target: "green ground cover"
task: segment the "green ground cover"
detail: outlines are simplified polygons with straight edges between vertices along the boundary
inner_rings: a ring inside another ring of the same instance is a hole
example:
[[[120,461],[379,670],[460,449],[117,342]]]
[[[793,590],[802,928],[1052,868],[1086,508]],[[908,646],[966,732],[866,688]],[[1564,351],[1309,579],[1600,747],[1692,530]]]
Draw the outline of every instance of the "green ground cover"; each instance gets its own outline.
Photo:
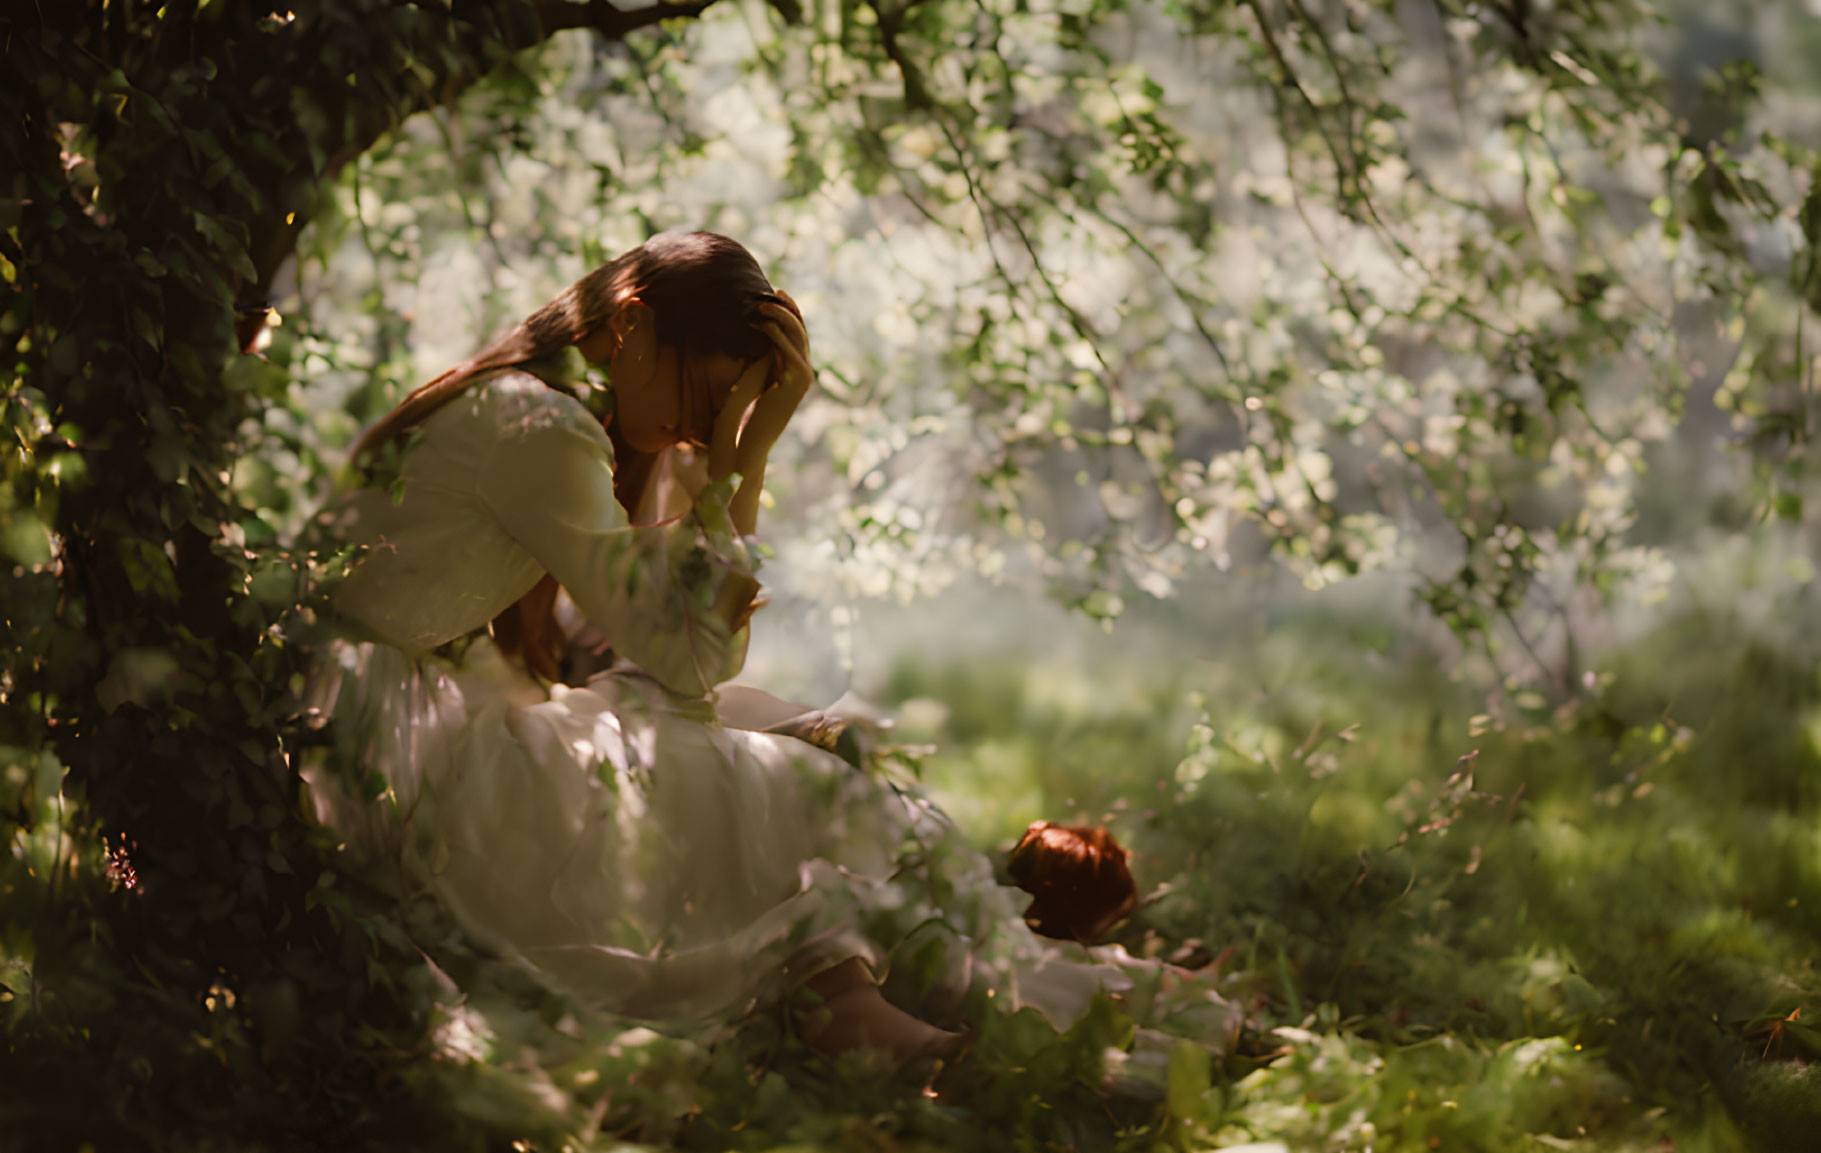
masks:
[[[1801,641],[1755,639],[1732,619],[1684,616],[1622,652],[1567,702],[1519,694],[1497,716],[1389,630],[1314,616],[1273,623],[1240,656],[1183,662],[904,658],[883,690],[904,742],[925,745],[923,780],[972,843],[1000,858],[1029,819],[1106,822],[1130,849],[1144,902],[1113,938],[1135,954],[1174,960],[1243,1009],[1245,1026],[1225,1053],[1142,1033],[1109,1001],[1060,1037],[1033,1013],[985,1011],[972,1053],[951,1068],[899,1073],[811,1054],[774,1011],[709,1045],[640,1029],[581,1027],[549,993],[448,943],[428,968],[377,908],[323,889],[366,923],[393,981],[435,1004],[431,1039],[411,1053],[382,1047],[355,1062],[388,1082],[380,1098],[438,1118],[437,1147],[778,1149],[1793,1150],[1821,1147],[1815,959],[1821,935],[1821,684]],[[100,1012],[70,945],[34,987],[27,940],[9,940],[3,983],[51,1011],[31,1018],[25,996],[11,997],[12,1025],[55,1040],[54,1023]],[[48,819],[6,864],[6,902],[55,910]],[[188,1062],[215,1050],[244,1063],[260,1039],[227,1033],[165,1039]]]
[[[1284,630],[1240,661],[1135,683],[1088,715],[1042,699],[1043,671],[977,666],[902,671],[895,692],[949,703],[928,777],[979,837],[1000,844],[1029,815],[1106,820],[1135,852],[1134,869],[1150,899],[1118,935],[1132,951],[1218,965],[1222,990],[1247,1006],[1252,1030],[1200,1093],[1173,1091],[1137,1142],[1199,1148],[1275,1140],[1292,1149],[1800,1149],[1821,1146],[1821,1098],[1810,1062],[1821,1046],[1800,1016],[1817,989],[1817,684],[1811,663],[1747,638],[1730,622],[1690,617],[1667,626],[1615,660],[1589,691],[1560,706],[1522,695],[1503,718],[1483,714],[1424,661],[1328,623]]]
[[[587,1063],[574,1106],[599,1108],[596,1140],[740,1149],[1162,1149],[1417,1150],[1797,1150],[1821,1146],[1821,1035],[1810,1031],[1821,926],[1821,769],[1815,741],[1821,694],[1812,663],[1749,638],[1730,621],[1689,617],[1666,626],[1616,659],[1578,698],[1555,706],[1531,696],[1496,718],[1387,633],[1313,619],[1276,630],[1242,660],[1141,669],[1012,659],[900,664],[887,688],[905,739],[930,742],[924,779],[973,841],[999,855],[1032,817],[1107,822],[1131,849],[1145,904],[1115,935],[1131,951],[1197,968],[1246,1013],[1246,1027],[1226,1055],[1142,1039],[1109,1003],[1061,1038],[1029,1014],[987,1016],[973,1054],[929,1084],[814,1058],[768,1020],[711,1049],[649,1037],[605,1067]]]

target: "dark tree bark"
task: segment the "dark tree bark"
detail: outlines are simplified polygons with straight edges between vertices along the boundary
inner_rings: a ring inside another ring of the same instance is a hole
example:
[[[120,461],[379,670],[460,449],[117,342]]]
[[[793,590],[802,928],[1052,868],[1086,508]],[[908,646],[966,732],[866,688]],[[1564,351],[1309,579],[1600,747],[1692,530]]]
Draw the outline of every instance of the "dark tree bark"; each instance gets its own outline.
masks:
[[[235,309],[261,306],[326,180],[411,114],[450,101],[502,59],[568,27],[619,37],[663,19],[693,16],[713,0],[621,12],[602,0],[198,2],[27,0],[0,10],[0,118],[0,349],[10,370],[0,387],[0,509],[27,510],[55,534],[50,561],[0,565],[0,746],[50,750],[69,771],[65,794],[84,798],[75,849],[103,839],[130,859],[134,888],[70,893],[40,912],[36,970],[50,1007],[35,1016],[30,1052],[9,1040],[7,1089],[33,1097],[40,1128],[3,1126],[35,1148],[101,1138],[174,1141],[185,1131],[285,1132],[283,1143],[315,1144],[343,1132],[384,1133],[385,1044],[352,1041],[357,1027],[408,1048],[414,1020],[371,963],[389,947],[340,902],[322,837],[304,820],[290,747],[297,662],[282,611],[247,595],[256,557],[229,539],[243,513],[227,485],[241,422],[258,412],[260,374],[239,354]],[[188,1034],[208,1040],[171,1053],[166,1038]]]

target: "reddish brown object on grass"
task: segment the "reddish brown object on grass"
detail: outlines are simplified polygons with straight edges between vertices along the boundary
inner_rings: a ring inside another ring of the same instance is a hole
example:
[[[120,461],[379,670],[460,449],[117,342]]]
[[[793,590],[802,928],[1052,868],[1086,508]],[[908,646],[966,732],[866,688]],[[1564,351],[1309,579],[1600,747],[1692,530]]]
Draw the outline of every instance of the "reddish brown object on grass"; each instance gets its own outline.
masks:
[[[1008,869],[1017,886],[1035,897],[1024,916],[1034,932],[1052,938],[1087,942],[1099,937],[1130,912],[1136,902],[1136,888],[1127,864],[1127,853],[1102,826],[1067,827],[1040,820],[1031,824],[1009,858]]]

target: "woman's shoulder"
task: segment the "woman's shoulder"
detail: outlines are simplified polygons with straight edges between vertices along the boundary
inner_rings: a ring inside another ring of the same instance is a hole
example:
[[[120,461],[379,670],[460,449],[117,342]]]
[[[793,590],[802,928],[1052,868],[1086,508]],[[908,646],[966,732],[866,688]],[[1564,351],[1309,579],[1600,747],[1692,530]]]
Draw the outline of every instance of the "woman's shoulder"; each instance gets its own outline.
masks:
[[[590,440],[606,441],[605,432],[599,420],[573,395],[550,386],[535,375],[516,369],[503,369],[480,378],[469,389],[468,415],[509,436],[522,436],[544,431],[561,429],[578,433]]]

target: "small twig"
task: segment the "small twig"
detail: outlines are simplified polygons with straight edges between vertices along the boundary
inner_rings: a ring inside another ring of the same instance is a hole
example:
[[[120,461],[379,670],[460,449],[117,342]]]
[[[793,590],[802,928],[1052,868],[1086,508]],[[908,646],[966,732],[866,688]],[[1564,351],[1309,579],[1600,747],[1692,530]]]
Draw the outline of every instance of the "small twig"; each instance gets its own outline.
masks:
[[[488,269],[489,289],[496,285],[498,268],[508,266],[510,262],[492,228],[492,198],[489,198],[489,223],[484,228],[480,223],[459,177],[451,179],[452,191],[460,207],[466,224],[470,231],[480,233],[491,248],[495,259],[495,267]],[[455,115],[452,109],[440,109],[432,112],[429,118],[437,128],[443,140],[446,152],[453,165],[459,165],[467,153],[462,142],[457,139],[452,123]]]
[[[1321,23],[1310,15],[1299,0],[1286,0],[1289,6],[1297,17],[1314,35],[1334,77],[1344,117],[1343,129],[1345,133],[1348,157],[1355,164],[1355,184],[1361,183],[1357,173],[1359,151],[1355,133],[1354,117],[1356,104],[1351,95],[1342,63],[1336,55]]]
[[[874,13],[879,34],[879,43],[887,58],[900,72],[906,108],[912,110],[935,108],[938,103],[930,93],[920,68],[906,57],[898,42],[898,35],[908,14],[917,7],[920,0],[909,0],[896,9],[888,11],[876,0],[868,0],[868,6]]]
[[[1260,0],[1242,0],[1257,21],[1264,44],[1279,70],[1281,85],[1294,90],[1309,113],[1313,125],[1321,137],[1335,165],[1338,189],[1342,202],[1346,200],[1351,168],[1324,122],[1320,108],[1307,90],[1279,44]],[[1355,176],[1352,182],[1356,190],[1360,190],[1358,180]],[[1292,143],[1286,140],[1286,148]]]
[[[1557,682],[1558,688],[1565,694],[1567,690],[1565,680],[1556,669],[1553,669],[1534,646],[1520,625],[1513,610],[1508,607],[1502,607],[1499,611],[1515,637],[1543,675],[1553,681]],[[1533,574],[1530,583],[1536,584]]]
[[[1177,283],[1154,250],[1142,240],[1133,229],[1102,208],[1092,206],[1097,216],[1122,234],[1131,245],[1151,262],[1177,297],[1188,309],[1192,323],[1209,347],[1230,382],[1234,376],[1222,346],[1205,324],[1196,305],[1199,298],[1195,298]]]

